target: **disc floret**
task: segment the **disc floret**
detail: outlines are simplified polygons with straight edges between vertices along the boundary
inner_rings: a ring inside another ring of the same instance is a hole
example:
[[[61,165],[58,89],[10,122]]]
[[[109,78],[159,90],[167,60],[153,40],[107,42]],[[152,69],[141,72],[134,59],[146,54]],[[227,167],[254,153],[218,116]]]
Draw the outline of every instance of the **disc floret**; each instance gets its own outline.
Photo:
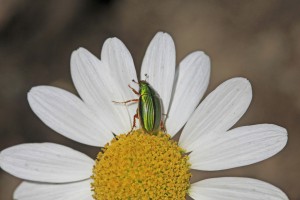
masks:
[[[171,140],[169,135],[159,131],[155,134],[150,134],[146,133],[142,130],[136,130],[128,134],[123,134],[116,137],[99,152],[94,166],[92,180],[93,178],[92,188],[94,192],[93,198],[97,200],[108,199],[185,199],[188,190],[190,185],[189,181],[191,176],[189,169],[188,157],[175,141]]]

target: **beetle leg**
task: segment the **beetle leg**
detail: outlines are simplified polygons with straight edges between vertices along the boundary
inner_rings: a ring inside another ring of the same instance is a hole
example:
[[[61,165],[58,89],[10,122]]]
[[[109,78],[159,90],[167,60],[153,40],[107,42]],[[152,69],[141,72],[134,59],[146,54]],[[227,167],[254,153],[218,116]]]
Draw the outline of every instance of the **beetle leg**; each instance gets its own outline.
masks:
[[[133,130],[136,126],[136,119],[140,118],[138,116],[138,110],[134,116],[133,120],[133,124],[130,132],[134,131]]]
[[[165,132],[166,132],[166,128],[165,128],[163,120],[161,120],[160,125],[162,131]]]
[[[136,95],[140,95],[138,91],[137,91],[128,84],[128,86]]]
[[[111,101],[115,103],[120,103],[125,104],[133,102],[137,102],[140,100],[138,99],[130,99],[132,100],[128,100],[123,102]]]

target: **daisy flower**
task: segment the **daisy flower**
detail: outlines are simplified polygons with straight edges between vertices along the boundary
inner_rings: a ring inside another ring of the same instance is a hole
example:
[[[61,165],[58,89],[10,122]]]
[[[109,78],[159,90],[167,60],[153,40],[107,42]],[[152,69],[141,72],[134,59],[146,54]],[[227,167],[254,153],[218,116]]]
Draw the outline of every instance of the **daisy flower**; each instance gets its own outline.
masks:
[[[112,102],[136,99],[136,95],[128,87],[132,80],[138,80],[131,55],[123,43],[117,38],[107,39],[102,47],[101,60],[82,48],[74,51],[71,57],[71,76],[80,97],[61,89],[49,86],[39,86],[32,88],[28,94],[28,101],[34,113],[48,126],[58,133],[80,143],[101,148],[97,157],[93,159],[82,153],[62,145],[51,143],[33,143],[17,145],[3,150],[0,155],[0,165],[3,170],[24,180],[14,192],[14,200],[74,200],[127,199],[185,199],[188,194],[192,199],[207,200],[228,199],[233,200],[247,199],[252,200],[284,200],[289,199],[281,190],[265,182],[249,178],[227,177],[213,178],[190,183],[191,169],[210,171],[223,170],[252,164],[266,159],[278,153],[287,144],[287,130],[274,124],[262,124],[231,128],[245,113],[251,101],[252,91],[249,81],[244,78],[233,78],[222,83],[199,104],[208,86],[210,74],[210,58],[201,51],[194,52],[185,57],[176,70],[174,42],[169,34],[159,32],[155,35],[146,52],[142,65],[140,80],[145,79],[144,74],[149,75],[147,81],[161,97],[163,113],[167,113],[165,121],[166,133],[161,131],[156,134],[149,134],[138,128],[130,132],[137,104],[116,104]],[[178,143],[170,139],[183,128]]]

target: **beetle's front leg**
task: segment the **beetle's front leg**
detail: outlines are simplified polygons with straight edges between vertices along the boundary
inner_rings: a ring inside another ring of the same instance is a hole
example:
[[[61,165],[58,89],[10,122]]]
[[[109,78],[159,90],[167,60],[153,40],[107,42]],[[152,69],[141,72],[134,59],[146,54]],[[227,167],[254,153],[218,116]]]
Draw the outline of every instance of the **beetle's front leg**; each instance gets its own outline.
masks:
[[[132,100],[129,100],[122,102],[113,101],[111,102],[124,104],[135,102],[138,102],[140,100],[138,99],[130,99]]]
[[[140,96],[140,93],[130,86],[130,84],[128,84],[128,86],[136,95]]]

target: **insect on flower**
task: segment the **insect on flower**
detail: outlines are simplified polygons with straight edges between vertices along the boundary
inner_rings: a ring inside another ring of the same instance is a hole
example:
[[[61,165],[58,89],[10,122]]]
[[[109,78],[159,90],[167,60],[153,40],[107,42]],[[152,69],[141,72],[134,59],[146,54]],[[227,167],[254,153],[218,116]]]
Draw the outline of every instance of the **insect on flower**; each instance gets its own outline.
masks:
[[[247,79],[240,77],[230,79],[221,84],[201,101],[209,83],[210,71],[210,59],[204,52],[198,51],[191,53],[180,62],[176,71],[176,54],[174,42],[169,34],[160,32],[155,35],[146,52],[141,70],[142,74],[149,73],[152,79],[136,82],[141,88],[133,92],[139,96],[131,98],[132,92],[127,89],[127,83],[132,79],[137,80],[134,64],[131,55],[123,43],[117,38],[108,38],[103,46],[100,60],[85,49],[80,48],[72,53],[71,60],[72,78],[81,98],[67,91],[51,86],[35,86],[28,92],[28,101],[33,111],[45,124],[60,134],[80,143],[96,147],[100,150],[94,159],[74,149],[54,143],[38,143],[20,144],[0,151],[0,169],[25,180],[21,183],[15,191],[12,199],[25,200],[70,199],[74,200],[133,199],[147,199],[156,200],[167,199],[186,200],[187,194],[193,199],[209,200],[223,199],[238,200],[251,199],[288,200],[287,195],[278,188],[265,182],[250,178],[234,177],[211,178],[191,183],[191,176],[196,170],[215,171],[250,165],[264,160],[274,155],[283,149],[288,139],[286,129],[274,124],[260,124],[230,128],[239,120],[249,107],[252,97],[252,87]],[[132,109],[114,109],[118,106],[111,104],[111,97],[126,97],[127,103],[139,103],[135,119],[139,117],[141,128],[136,130],[129,123],[131,116],[127,115]],[[163,120],[168,128],[168,132],[159,129],[159,124]],[[182,129],[178,143],[171,138]],[[168,119],[163,119],[164,112],[168,112]],[[106,89],[102,87],[112,85]]]
[[[138,106],[136,114],[134,116],[133,123],[130,133],[136,126],[136,119],[139,119],[140,125],[143,130],[148,133],[157,132],[155,131],[161,130],[165,131],[162,115],[162,107],[161,100],[159,96],[146,80],[142,80],[138,82],[135,81],[135,80],[131,80],[135,83],[139,85],[139,91],[137,91],[129,85],[128,85],[131,90],[137,95],[140,97],[137,99],[133,99],[122,102],[120,102],[112,101],[115,103],[123,103],[125,104],[134,102],[138,103]],[[145,75],[147,79],[147,75],[145,74]]]

